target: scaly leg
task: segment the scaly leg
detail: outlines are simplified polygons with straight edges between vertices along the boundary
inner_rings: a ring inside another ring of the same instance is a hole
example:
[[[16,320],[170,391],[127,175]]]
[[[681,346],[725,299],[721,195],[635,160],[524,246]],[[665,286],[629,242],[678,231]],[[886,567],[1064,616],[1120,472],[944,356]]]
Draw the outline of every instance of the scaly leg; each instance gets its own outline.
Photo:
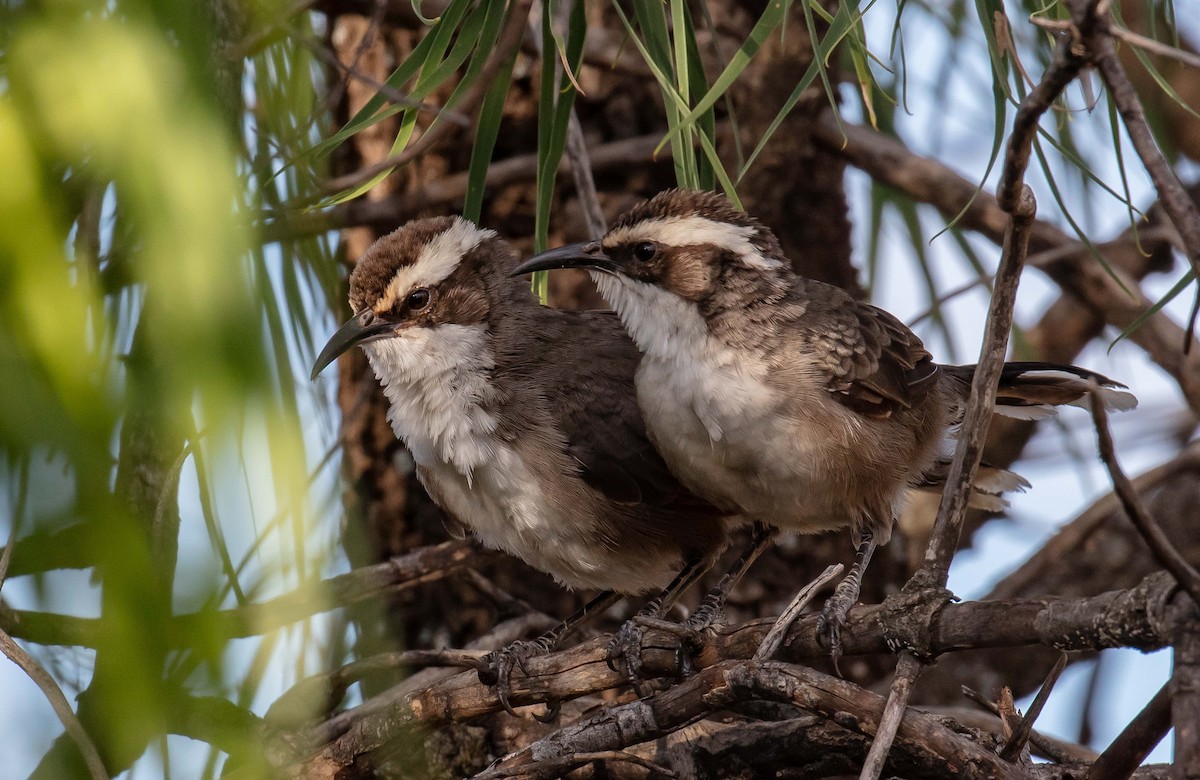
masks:
[[[610,642],[607,649],[607,665],[616,672],[616,661],[623,661],[627,677],[632,681],[637,681],[641,666],[640,651],[642,628],[636,622],[638,618],[660,618],[670,610],[685,591],[710,569],[713,562],[709,559],[697,559],[689,561],[671,583],[641,609],[635,617],[624,623]]]
[[[705,630],[715,623],[721,616],[725,602],[730,592],[742,578],[761,554],[769,547],[774,537],[774,530],[760,523],[756,523],[751,543],[743,552],[714,588],[705,597],[693,615],[684,623],[684,627],[694,632]]]
[[[824,635],[836,670],[841,654],[840,631],[846,623],[848,611],[858,601],[862,578],[876,547],[873,533],[869,531],[860,532],[855,560],[848,574],[837,586],[833,595],[825,604],[818,626],[818,635]]]
[[[495,685],[500,703],[509,715],[517,716],[509,701],[511,690],[510,679],[513,669],[518,666],[527,675],[526,663],[530,658],[550,652],[567,636],[585,624],[597,614],[610,607],[623,597],[609,590],[598,595],[561,623],[534,640],[520,640],[486,655],[482,660],[483,667],[479,673],[480,681],[486,685]],[[557,708],[551,707],[551,718]]]

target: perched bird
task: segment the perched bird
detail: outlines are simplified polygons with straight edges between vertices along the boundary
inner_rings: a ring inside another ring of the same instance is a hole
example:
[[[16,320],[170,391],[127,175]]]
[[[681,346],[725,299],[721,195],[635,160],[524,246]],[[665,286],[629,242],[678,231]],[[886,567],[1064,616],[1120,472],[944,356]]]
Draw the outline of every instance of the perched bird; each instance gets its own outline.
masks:
[[[350,277],[350,303],[355,315],[333,335],[313,365],[312,377],[355,344],[362,347],[389,401],[388,421],[414,457],[417,475],[435,502],[461,527],[471,531],[486,545],[515,555],[568,587],[608,591],[556,629],[532,643],[517,643],[489,660],[506,709],[508,674],[530,654],[550,649],[589,613],[610,605],[621,595],[667,587],[644,611],[655,617],[710,566],[725,545],[723,513],[679,485],[649,441],[635,395],[633,376],[640,355],[613,313],[565,312],[541,306],[525,281],[512,277],[517,257],[498,235],[457,216],[416,220],[375,242],[358,262]]]
[[[636,376],[637,396],[653,442],[682,483],[718,506],[779,528],[811,533],[850,527],[858,548],[854,565],[825,608],[824,623],[832,653],[839,652],[838,631],[858,595],[861,576],[876,546],[888,542],[897,510],[908,488],[926,486],[944,475],[945,441],[962,416],[975,367],[936,364],[916,334],[891,314],[828,284],[796,275],[772,232],[719,194],[672,189],[626,212],[601,240],[554,249],[521,265],[516,273],[571,267],[588,268],[603,297],[612,305],[643,354]],[[1112,409],[1132,408],[1137,401],[1108,378],[1074,366],[1011,362],[1003,369],[996,412],[1026,418],[1045,415],[1052,404],[1086,404],[1093,387]],[[976,486],[992,493],[1023,482],[1007,472],[992,470],[993,484]]]

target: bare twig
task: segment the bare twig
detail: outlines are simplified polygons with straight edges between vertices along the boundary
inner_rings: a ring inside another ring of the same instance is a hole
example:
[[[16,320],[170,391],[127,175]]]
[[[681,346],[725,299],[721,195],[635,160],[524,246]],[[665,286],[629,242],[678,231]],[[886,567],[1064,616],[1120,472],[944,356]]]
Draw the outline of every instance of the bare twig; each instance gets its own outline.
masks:
[[[1033,730],[1033,726],[1045,705],[1053,688],[1067,663],[1068,657],[1065,652],[1060,654],[1059,659],[1052,668],[1030,707],[999,754],[1001,758],[1011,762],[1020,757],[1021,753]]]
[[[914,685],[922,669],[922,664],[910,650],[902,650],[899,655],[896,671],[876,734],[860,774],[860,780],[876,780],[881,774],[907,708],[907,703]]]
[[[1200,575],[1178,551],[1156,522],[1145,509],[1133,485],[1121,469],[1117,460],[1104,406],[1094,397],[1091,406],[1099,443],[1099,454],[1109,473],[1115,490],[1125,512],[1140,533],[1156,559],[1191,596],[1196,603],[1200,605]]]
[[[303,739],[303,743],[315,746],[325,745],[342,736],[357,722],[376,716],[384,716],[390,708],[395,707],[407,697],[455,674],[453,669],[441,667],[429,667],[414,674],[387,691],[351,709],[338,713],[325,722],[313,728]],[[502,622],[487,634],[472,641],[460,652],[469,653],[490,651],[506,645],[521,638],[542,633],[558,623],[555,619],[540,613],[534,612]]]
[[[1168,683],[1157,692],[1141,711],[1122,731],[1094,762],[1088,771],[1085,780],[1122,780],[1130,775],[1161,740],[1171,727],[1171,698]]]
[[[972,383],[971,394],[962,425],[934,530],[927,548],[922,568],[913,578],[916,588],[944,588],[952,558],[957,546],[970,495],[974,474],[979,464],[1011,330],[1016,293],[1021,271],[1028,248],[1030,232],[1036,210],[1036,204],[1031,190],[1024,184],[1020,200],[1009,204],[1013,210],[994,287],[980,359]]]
[[[1109,31],[1112,35],[1136,47],[1141,48],[1155,55],[1178,61],[1193,68],[1200,69],[1200,56],[1194,52],[1171,46],[1132,31],[1114,24],[1110,26]]]
[[[0,630],[0,651],[27,674],[43,693],[68,734],[78,747],[82,755],[86,767],[93,780],[108,780],[109,776],[96,747],[75,714],[57,682],[43,669],[39,663],[22,648],[4,631]]]
[[[828,566],[818,577],[801,589],[796,595],[785,610],[774,623],[754,655],[752,660],[761,661],[771,660],[780,649],[791,627],[818,590],[841,574],[845,566],[839,563]]]
[[[1001,733],[1002,727],[997,706],[980,693],[963,685],[962,692],[967,698],[983,707],[987,712],[981,712],[960,707],[931,707],[928,711],[950,717],[966,726],[983,729],[997,733]],[[1083,745],[1053,737],[1039,732],[1035,729],[1031,733],[1029,742],[1038,755],[1059,763],[1090,763],[1098,757],[1098,753]]]

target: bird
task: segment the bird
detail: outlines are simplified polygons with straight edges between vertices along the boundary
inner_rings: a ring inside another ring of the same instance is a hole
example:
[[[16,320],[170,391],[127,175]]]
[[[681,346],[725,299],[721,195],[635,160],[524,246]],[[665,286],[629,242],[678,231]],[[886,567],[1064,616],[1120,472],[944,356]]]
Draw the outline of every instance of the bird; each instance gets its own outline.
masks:
[[[875,548],[889,541],[896,515],[910,489],[934,487],[943,478],[954,426],[961,422],[976,366],[937,364],[918,336],[895,316],[832,285],[797,275],[772,231],[718,193],[679,189],[665,191],[623,213],[600,240],[565,246],[531,257],[515,273],[571,267],[587,269],[603,297],[614,308],[643,355],[636,374],[637,396],[651,439],[681,483],[717,506],[774,528],[809,533],[851,528],[856,560],[822,611],[821,630],[836,663],[840,650],[840,633]],[[1084,368],[1055,364],[1012,361],[1003,368],[995,412],[1032,420],[1047,415],[1056,404],[1086,405],[1093,391],[1112,409],[1132,409],[1137,400],[1118,383]],[[1028,485],[1011,472],[989,468],[975,484],[979,504],[996,509],[1000,492]]]
[[[681,592],[710,568],[726,544],[726,514],[681,486],[651,444],[637,403],[633,375],[641,356],[614,313],[602,311],[569,312],[542,306],[527,282],[512,276],[518,260],[511,246],[494,232],[459,216],[418,219],[377,240],[359,259],[349,278],[349,302],[354,315],[332,335],[313,364],[312,379],[349,348],[361,346],[389,404],[387,420],[413,456],[417,476],[458,537],[469,529],[485,546],[511,553],[568,588],[603,591],[584,608],[535,641],[516,643],[489,656],[481,667],[481,680],[496,683],[502,705],[510,712],[508,680],[514,665],[553,647],[584,620],[623,596],[663,589],[640,613],[654,618],[669,608]]]

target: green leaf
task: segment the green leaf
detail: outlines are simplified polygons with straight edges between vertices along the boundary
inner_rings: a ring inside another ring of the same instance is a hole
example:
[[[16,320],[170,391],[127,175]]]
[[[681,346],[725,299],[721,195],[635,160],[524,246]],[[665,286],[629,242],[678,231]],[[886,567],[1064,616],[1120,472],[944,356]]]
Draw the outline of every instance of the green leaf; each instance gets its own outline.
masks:
[[[1109,346],[1109,352],[1118,343],[1129,336],[1192,284],[1197,278],[1194,270],[1189,269],[1179,281],[1160,299],[1149,307],[1132,322],[1122,330]]]
[[[480,221],[486,185],[486,179],[502,120],[504,107],[510,86],[511,76],[517,53],[515,47],[513,53],[499,70],[493,83],[486,92],[480,108],[475,137],[468,169],[468,182],[463,208],[463,216],[475,222]]]

